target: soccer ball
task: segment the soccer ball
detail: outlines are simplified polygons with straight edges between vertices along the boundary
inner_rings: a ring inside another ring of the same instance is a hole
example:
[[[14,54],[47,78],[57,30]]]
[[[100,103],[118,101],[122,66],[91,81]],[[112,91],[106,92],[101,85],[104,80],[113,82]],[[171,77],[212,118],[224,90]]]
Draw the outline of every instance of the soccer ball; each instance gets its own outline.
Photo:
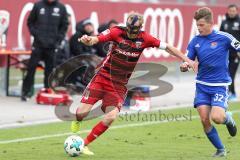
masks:
[[[80,137],[76,135],[71,135],[73,136],[70,136],[65,140],[64,145],[64,149],[66,153],[72,157],[75,157],[80,155],[80,153],[84,146],[84,140]]]

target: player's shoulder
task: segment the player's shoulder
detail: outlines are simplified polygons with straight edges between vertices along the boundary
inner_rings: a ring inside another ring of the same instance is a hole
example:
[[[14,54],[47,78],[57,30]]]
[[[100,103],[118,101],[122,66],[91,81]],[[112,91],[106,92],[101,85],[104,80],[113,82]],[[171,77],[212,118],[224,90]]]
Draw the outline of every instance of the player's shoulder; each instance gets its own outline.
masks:
[[[232,40],[235,38],[230,34],[229,33],[222,31],[215,31],[215,34],[219,37],[226,39]]]
[[[190,40],[189,45],[192,45],[198,42],[198,39],[199,41],[201,37],[198,35],[196,35]]]
[[[118,31],[118,32],[122,32],[126,31],[126,27],[122,26],[115,26],[111,28],[111,30]]]
[[[156,37],[152,35],[145,31],[140,31],[140,37],[144,39],[145,40],[150,38],[148,37],[151,37],[156,38]]]
[[[126,31],[126,27],[122,26],[115,26],[110,29],[105,30],[108,32],[111,32],[113,34],[117,34],[117,35],[121,34]]]

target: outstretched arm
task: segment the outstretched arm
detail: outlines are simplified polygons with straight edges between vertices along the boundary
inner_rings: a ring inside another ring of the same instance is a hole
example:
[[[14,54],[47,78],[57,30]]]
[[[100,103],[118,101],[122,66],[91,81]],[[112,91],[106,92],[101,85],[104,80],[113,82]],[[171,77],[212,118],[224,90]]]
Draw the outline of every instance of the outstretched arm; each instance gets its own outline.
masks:
[[[188,68],[192,68],[195,73],[196,71],[196,66],[194,61],[190,59],[186,56],[180,51],[176,48],[170,45],[163,42],[160,42],[160,44],[159,48],[164,50],[168,52],[170,54],[182,60],[183,62],[184,60],[185,65],[186,63]]]
[[[197,65],[195,65],[193,60],[192,60],[186,56],[180,51],[176,48],[171,45],[168,44],[164,42],[162,42],[158,39],[148,34],[146,34],[144,35],[147,42],[146,47],[156,47],[166,51],[170,54],[178,58],[187,63],[189,64],[187,65],[195,71],[193,72],[196,72],[195,67]]]
[[[82,37],[77,40],[88,46],[91,46],[98,43],[99,41],[98,37],[96,36],[91,36],[83,35]]]
[[[165,50],[172,55],[177,57],[183,61],[186,62],[191,63],[195,62],[191,60],[180,51],[176,48],[168,44],[166,44],[166,49]]]
[[[79,37],[79,41],[80,41],[84,44],[90,46],[97,44],[99,42],[103,42],[112,41],[114,40],[114,36],[115,38],[117,34],[118,36],[118,31],[120,30],[116,27],[111,28],[113,29],[108,29],[103,32],[97,36],[91,36],[83,35],[80,39]]]

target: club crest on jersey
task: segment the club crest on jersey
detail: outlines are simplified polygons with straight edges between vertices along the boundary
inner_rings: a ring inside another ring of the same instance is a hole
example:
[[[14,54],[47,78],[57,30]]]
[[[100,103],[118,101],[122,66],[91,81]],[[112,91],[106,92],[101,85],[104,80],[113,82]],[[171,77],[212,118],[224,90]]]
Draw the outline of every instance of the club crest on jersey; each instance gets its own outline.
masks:
[[[138,41],[136,43],[136,48],[140,48],[142,44],[142,42]]]
[[[52,15],[55,16],[60,16],[59,12],[60,10],[60,8],[55,7],[54,9],[53,7],[53,11]]]
[[[210,47],[213,49],[215,49],[217,47],[218,43],[216,42],[212,42]]]

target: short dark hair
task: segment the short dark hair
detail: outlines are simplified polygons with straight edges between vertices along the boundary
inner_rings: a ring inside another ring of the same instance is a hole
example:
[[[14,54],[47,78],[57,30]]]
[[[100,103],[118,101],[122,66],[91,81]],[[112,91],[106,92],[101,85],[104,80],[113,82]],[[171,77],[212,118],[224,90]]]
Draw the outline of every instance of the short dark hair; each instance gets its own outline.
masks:
[[[231,4],[228,6],[228,10],[230,8],[234,8],[238,9],[238,6],[235,4]]]
[[[211,9],[207,7],[201,7],[203,8],[199,8],[195,13],[194,18],[197,22],[198,20],[203,18],[204,19],[208,22],[212,22],[213,20],[213,14]]]

